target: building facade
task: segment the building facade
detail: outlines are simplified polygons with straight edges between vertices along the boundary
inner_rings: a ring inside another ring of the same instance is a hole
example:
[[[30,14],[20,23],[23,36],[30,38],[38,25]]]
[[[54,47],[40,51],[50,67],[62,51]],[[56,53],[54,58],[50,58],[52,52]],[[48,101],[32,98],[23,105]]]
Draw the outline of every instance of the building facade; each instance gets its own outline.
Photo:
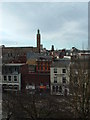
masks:
[[[35,53],[28,53],[27,56],[27,71],[28,71],[27,73],[23,72],[22,74],[22,78],[23,84],[22,82],[23,89],[30,88],[30,89],[33,88],[38,91],[38,90],[45,91],[49,90],[50,88],[50,67],[52,62],[52,58],[49,56],[47,56]]]
[[[24,64],[5,64],[3,65],[2,74],[2,84],[1,82],[2,86],[2,90],[5,91],[18,91],[19,90],[20,92],[21,88],[21,71],[20,73],[21,66]]]
[[[52,65],[50,69],[50,83],[51,95],[68,95],[69,93],[69,84],[70,74],[69,76],[70,70],[70,60],[57,60],[59,61],[55,61]]]

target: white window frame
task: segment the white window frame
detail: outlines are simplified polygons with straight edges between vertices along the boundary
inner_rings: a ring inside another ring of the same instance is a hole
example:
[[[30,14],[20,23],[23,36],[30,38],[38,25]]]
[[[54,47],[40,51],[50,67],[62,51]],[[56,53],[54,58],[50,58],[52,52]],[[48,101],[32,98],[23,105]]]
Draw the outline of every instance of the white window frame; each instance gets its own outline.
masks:
[[[18,80],[18,76],[16,75],[14,75],[13,78],[14,82],[17,82]],[[15,80],[15,76],[17,79],[17,80]]]
[[[8,81],[12,81],[12,78],[10,74],[8,77]],[[11,77],[11,80],[9,80],[9,77]]]

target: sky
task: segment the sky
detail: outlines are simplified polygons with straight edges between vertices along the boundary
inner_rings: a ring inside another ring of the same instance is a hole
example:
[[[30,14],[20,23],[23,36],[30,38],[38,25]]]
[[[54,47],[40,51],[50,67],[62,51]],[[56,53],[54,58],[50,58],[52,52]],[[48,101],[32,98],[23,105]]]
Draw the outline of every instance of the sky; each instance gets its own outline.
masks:
[[[61,48],[71,49],[73,46],[79,49],[87,49],[88,47],[88,2],[42,2],[5,2],[7,3],[2,3],[1,8],[2,15],[0,16],[2,19],[2,21],[0,25],[0,34],[2,38],[2,42],[0,44],[2,44],[6,46],[36,46],[36,39],[37,29],[39,29],[41,34],[41,44],[43,44],[43,48],[44,47],[48,49],[51,49],[51,46],[54,45],[55,47],[55,49],[63,49]]]

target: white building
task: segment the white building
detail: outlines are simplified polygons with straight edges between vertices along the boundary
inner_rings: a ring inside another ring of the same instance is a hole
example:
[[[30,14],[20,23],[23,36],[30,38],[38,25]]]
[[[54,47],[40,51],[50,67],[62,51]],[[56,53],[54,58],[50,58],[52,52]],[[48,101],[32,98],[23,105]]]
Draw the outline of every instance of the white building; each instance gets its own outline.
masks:
[[[13,63],[15,64],[12,63],[11,64],[7,64],[3,65],[2,74],[2,79],[1,77],[2,81],[2,90],[6,91],[9,90],[10,90],[14,91],[21,90],[21,79],[20,66],[21,68],[22,64],[17,64]]]
[[[51,65],[50,72],[50,83],[51,87],[50,85],[51,89],[51,94],[54,95],[68,95],[69,93],[69,84],[70,70],[70,59],[62,59],[57,61],[56,61]]]

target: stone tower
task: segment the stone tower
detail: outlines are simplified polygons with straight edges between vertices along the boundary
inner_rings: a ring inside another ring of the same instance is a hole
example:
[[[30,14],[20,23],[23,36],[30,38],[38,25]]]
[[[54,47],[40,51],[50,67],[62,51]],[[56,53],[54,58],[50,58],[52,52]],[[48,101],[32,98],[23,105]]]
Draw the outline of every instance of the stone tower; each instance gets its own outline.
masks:
[[[54,51],[54,45],[52,45],[51,51]]]
[[[40,40],[41,38],[39,28],[37,31],[37,47],[40,54]]]

